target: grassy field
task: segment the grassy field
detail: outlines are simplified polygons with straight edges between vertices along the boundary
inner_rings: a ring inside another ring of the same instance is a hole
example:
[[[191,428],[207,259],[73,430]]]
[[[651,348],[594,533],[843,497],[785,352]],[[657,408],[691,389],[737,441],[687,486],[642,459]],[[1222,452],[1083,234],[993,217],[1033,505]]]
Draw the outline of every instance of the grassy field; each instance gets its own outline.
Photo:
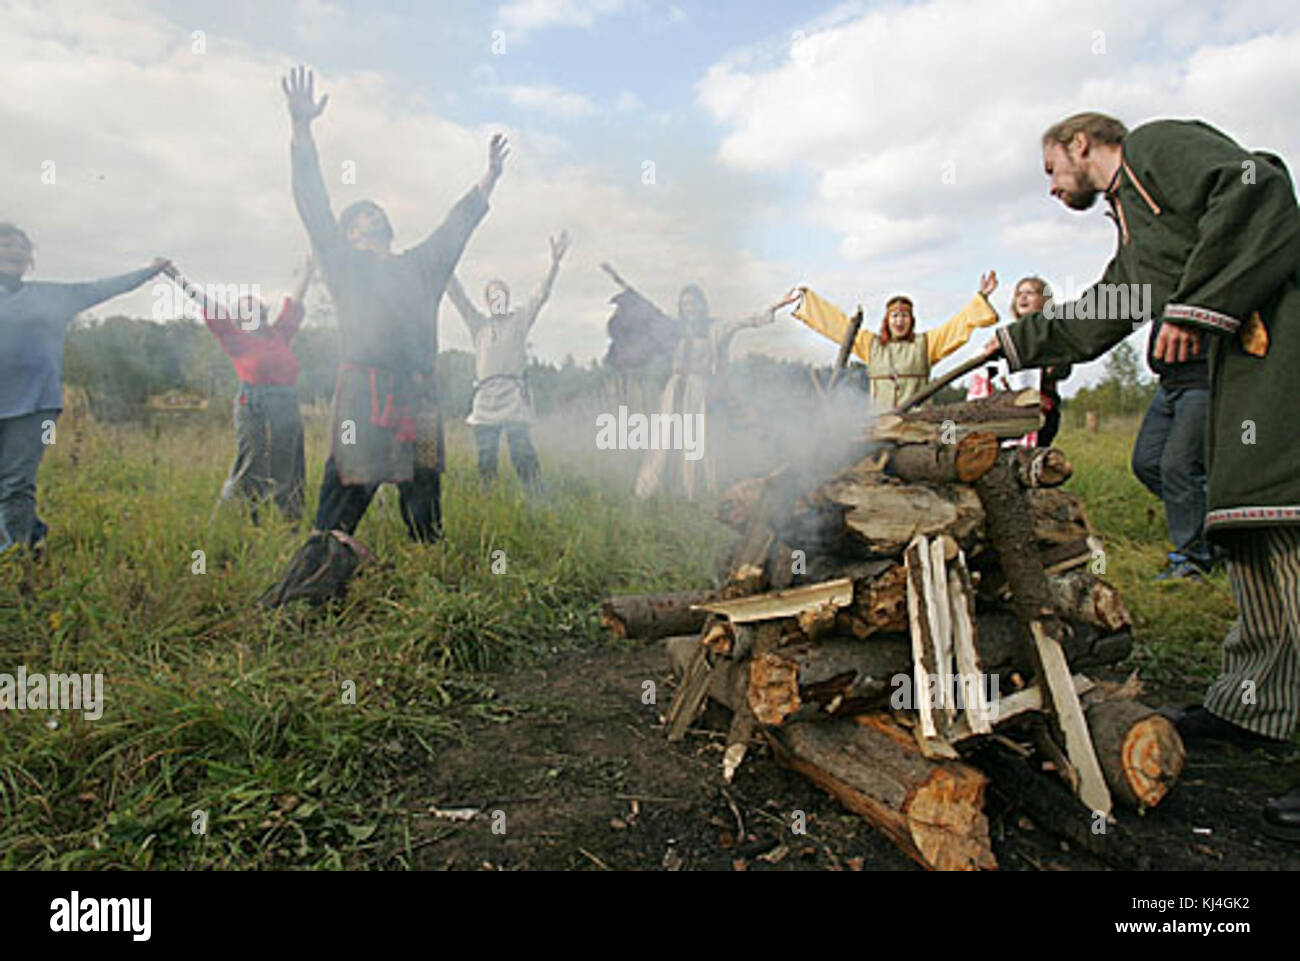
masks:
[[[544,658],[564,647],[602,643],[594,602],[609,592],[706,586],[729,535],[700,506],[637,501],[629,494],[635,462],[591,451],[588,460],[539,440],[548,490],[536,500],[523,499],[511,475],[488,496],[479,495],[467,434],[453,428],[445,487],[446,539],[432,548],[408,544],[393,491],[375,504],[357,534],[388,563],[354,582],[346,607],[332,612],[265,612],[254,603],[303,538],[280,524],[252,528],[237,509],[212,510],[233,447],[228,423],[214,416],[146,428],[109,428],[69,414],[41,471],[41,512],[52,528],[47,561],[29,570],[11,561],[0,565],[0,671],[103,673],[105,714],[97,721],[46,712],[0,711],[0,866],[8,868],[399,868],[411,865],[411,805],[406,776],[458,733],[451,712],[499,712],[483,674],[520,658]],[[1126,462],[1136,424],[1117,424],[1099,435],[1065,434],[1060,440],[1106,544],[1107,576],[1121,588],[1137,621],[1136,667],[1174,686],[1198,686],[1214,672],[1218,641],[1234,614],[1226,579],[1158,588],[1149,581],[1167,549],[1159,506],[1131,477]],[[309,486],[314,500],[323,449],[319,423],[311,423],[308,440]],[[193,573],[194,551],[203,551],[206,573]],[[496,551],[504,551],[505,572],[493,573]],[[208,830],[194,833],[202,812]],[[354,683],[355,704],[343,694]]]

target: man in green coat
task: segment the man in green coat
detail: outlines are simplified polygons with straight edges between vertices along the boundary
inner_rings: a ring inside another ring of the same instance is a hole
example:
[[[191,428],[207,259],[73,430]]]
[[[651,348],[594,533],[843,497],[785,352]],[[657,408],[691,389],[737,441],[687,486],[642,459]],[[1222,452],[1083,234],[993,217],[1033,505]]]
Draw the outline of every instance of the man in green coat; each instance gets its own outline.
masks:
[[[1100,280],[1077,300],[1022,317],[1016,324],[999,329],[987,350],[1004,354],[1012,369],[1089,361],[1108,351],[1147,319],[1158,325],[1153,356],[1170,364],[1207,352],[1210,375],[1206,535],[1223,546],[1240,617],[1223,643],[1222,669],[1201,704],[1172,714],[1185,739],[1210,738],[1257,745],[1289,741],[1300,717],[1300,455],[1291,413],[1300,384],[1300,212],[1289,173],[1278,156],[1246,150],[1217,129],[1196,121],[1154,121],[1129,132],[1114,118],[1087,112],[1067,118],[1043,134],[1043,154],[1052,194],[1072,209],[1085,210],[1104,194],[1119,234],[1117,251]],[[1269,803],[1264,816],[1274,832],[1300,838],[1300,789]]]

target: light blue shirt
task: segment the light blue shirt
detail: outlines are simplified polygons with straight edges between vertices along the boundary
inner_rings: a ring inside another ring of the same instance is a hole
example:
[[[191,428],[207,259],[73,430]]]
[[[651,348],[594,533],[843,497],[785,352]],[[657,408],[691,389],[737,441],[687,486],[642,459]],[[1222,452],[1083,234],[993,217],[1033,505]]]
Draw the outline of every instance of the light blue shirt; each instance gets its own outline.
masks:
[[[0,418],[16,417],[47,409],[62,410],[62,379],[63,341],[68,328],[80,312],[135,288],[157,274],[156,268],[148,267],[127,274],[84,283],[23,283],[13,291],[0,285]]]

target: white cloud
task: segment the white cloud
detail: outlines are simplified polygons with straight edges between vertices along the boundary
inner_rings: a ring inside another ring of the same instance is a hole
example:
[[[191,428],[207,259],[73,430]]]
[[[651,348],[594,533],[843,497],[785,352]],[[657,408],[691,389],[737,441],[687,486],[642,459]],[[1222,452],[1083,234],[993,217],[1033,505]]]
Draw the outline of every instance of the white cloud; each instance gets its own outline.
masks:
[[[1199,117],[1220,127],[1249,147],[1274,149],[1295,163],[1300,154],[1294,95],[1300,88],[1300,10],[1288,3],[1186,5],[1172,0],[1136,3],[1107,0],[1087,5],[1027,4],[1019,0],[897,2],[842,5],[809,24],[726,56],[709,68],[696,86],[696,99],[724,134],[715,157],[725,167],[749,175],[812,184],[812,191],[786,202],[789,214],[835,233],[841,260],[882,266],[898,288],[948,290],[948,301],[959,299],[974,265],[993,260],[1005,269],[1076,278],[1081,285],[1096,278],[1113,252],[1115,233],[1098,208],[1081,218],[1047,198],[1037,138],[1048,124],[1079,109],[1108,110],[1132,126],[1157,117]],[[804,265],[813,274],[835,276],[837,264]]]
[[[150,7],[118,4],[85,18],[18,5],[0,9],[0,179],[9,186],[1,217],[25,227],[38,244],[35,279],[78,279],[115,274],[167,255],[199,283],[257,283],[270,301],[287,289],[307,243],[289,191],[289,124],[278,79],[293,60],[273,49],[254,49],[210,34],[207,55],[190,54],[189,27],[170,24]],[[609,259],[646,294],[670,308],[686,279],[700,282],[721,314],[757,309],[782,270],[760,262],[725,234],[733,223],[716,215],[729,202],[691,191],[691,162],[708,160],[693,149],[661,155],[661,184],[642,185],[640,151],[618,170],[590,166],[544,124],[508,131],[513,148],[488,216],[471,241],[459,270],[468,290],[477,290],[489,276],[504,276],[519,295],[536,285],[546,266],[548,235],[568,227],[575,243],[533,338],[538,357],[556,361],[571,353],[582,362],[604,355],[612,284],[597,265]],[[420,241],[483,172],[489,135],[496,127],[453,123],[395,78],[372,72],[317,72],[318,89],[331,99],[314,129],[334,210],[365,196],[388,209],[400,248]],[[109,302],[96,312],[149,316],[153,301],[147,290]],[[439,343],[446,349],[470,345],[452,307],[442,305]],[[41,186],[42,161],[56,161],[57,184]],[[343,163],[355,163],[356,185],[343,183]]]
[[[601,17],[622,12],[626,7],[625,0],[513,0],[500,7],[497,16],[498,25],[506,32],[507,40],[520,37],[543,28],[559,26],[589,28]]]
[[[508,85],[499,88],[500,93],[514,106],[528,110],[534,110],[550,116],[571,120],[588,116],[596,112],[596,106],[589,98],[582,94],[547,85]]]

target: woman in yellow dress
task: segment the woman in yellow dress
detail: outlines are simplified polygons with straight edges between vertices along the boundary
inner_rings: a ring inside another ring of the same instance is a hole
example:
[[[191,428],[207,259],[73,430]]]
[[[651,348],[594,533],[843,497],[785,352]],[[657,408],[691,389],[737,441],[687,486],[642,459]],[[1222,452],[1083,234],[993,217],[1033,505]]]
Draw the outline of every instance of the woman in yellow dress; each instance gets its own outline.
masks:
[[[880,410],[890,410],[906,402],[927,385],[934,364],[963,346],[977,328],[991,326],[997,322],[998,315],[988,299],[997,287],[996,273],[991,271],[981,277],[978,293],[955,315],[941,326],[916,333],[912,299],[900,295],[889,299],[878,333],[861,329],[855,340],[852,351],[867,365],[873,406]],[[845,313],[806,287],[797,287],[802,299],[793,314],[808,326],[838,344],[843,340],[850,322]]]

